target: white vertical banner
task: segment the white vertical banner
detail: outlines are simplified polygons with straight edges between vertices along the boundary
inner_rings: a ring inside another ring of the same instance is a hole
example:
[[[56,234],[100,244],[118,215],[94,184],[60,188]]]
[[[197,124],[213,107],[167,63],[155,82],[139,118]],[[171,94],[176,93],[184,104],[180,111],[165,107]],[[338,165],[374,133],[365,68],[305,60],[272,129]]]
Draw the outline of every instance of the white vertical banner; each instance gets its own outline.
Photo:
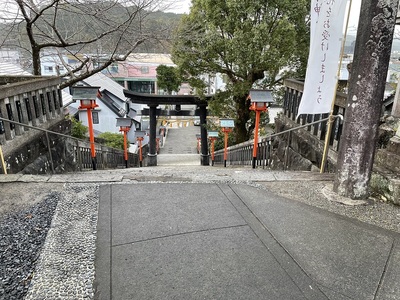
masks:
[[[347,0],[311,0],[311,17],[310,40],[310,49],[303,94],[300,103],[297,117],[301,114],[317,114],[330,112],[338,78],[337,77],[341,52],[341,40],[343,37],[343,31],[344,19],[346,12]]]

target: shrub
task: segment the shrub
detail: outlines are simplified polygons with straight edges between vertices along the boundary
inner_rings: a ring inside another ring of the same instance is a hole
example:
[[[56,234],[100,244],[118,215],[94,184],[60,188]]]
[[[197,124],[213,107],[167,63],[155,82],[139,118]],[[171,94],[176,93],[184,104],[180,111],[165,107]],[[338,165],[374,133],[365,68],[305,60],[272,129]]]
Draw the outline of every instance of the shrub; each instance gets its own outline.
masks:
[[[103,132],[105,133],[101,133],[98,137],[104,140],[106,145],[110,147],[124,150],[124,138],[122,134],[107,132]]]
[[[69,117],[69,118],[71,121],[72,126],[71,127],[71,135],[76,138],[83,139],[85,139],[88,131],[88,129],[87,127],[83,125],[81,121],[79,121],[73,117]]]

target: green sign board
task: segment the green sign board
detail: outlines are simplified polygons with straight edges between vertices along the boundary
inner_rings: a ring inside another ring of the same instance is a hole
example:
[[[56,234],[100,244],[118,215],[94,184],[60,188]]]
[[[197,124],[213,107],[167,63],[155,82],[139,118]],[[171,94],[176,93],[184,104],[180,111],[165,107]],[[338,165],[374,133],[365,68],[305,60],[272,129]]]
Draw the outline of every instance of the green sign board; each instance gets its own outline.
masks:
[[[216,131],[208,131],[208,137],[218,137],[219,135],[220,134]]]
[[[222,127],[226,127],[233,128],[234,126],[234,120],[232,119],[220,119],[220,126]]]
[[[73,86],[72,89],[72,96],[73,100],[95,100],[97,95],[97,93],[100,87],[96,86]]]

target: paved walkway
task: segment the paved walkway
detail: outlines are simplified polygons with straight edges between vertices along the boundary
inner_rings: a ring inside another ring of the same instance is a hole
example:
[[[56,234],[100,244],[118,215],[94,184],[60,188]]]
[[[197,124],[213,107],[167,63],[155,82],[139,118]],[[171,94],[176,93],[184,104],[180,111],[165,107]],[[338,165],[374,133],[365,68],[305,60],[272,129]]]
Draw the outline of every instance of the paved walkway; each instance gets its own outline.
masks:
[[[400,235],[392,232],[275,195],[267,191],[251,185],[225,182],[195,183],[184,181],[178,177],[170,179],[168,183],[140,183],[121,185],[104,185],[100,187],[99,211],[96,262],[96,299],[275,299],[364,299],[400,299]],[[268,174],[275,180],[286,173],[261,173]],[[256,176],[257,172],[244,172]]]
[[[86,299],[95,288],[95,299],[113,300],[152,299],[330,299],[335,300],[358,299],[400,299],[400,234],[329,212],[322,209],[276,195],[263,188],[264,184],[285,183],[289,189],[300,181],[307,182],[326,180],[331,183],[332,174],[318,174],[307,172],[272,172],[259,169],[192,166],[156,167],[87,172],[78,174],[45,176],[17,175],[0,176],[1,182],[23,182],[27,184],[43,184],[66,183],[66,188],[60,200],[30,291],[28,299]],[[62,297],[49,297],[49,285],[53,295],[66,295]],[[90,279],[95,274],[94,286]],[[82,247],[92,249],[84,252]]]

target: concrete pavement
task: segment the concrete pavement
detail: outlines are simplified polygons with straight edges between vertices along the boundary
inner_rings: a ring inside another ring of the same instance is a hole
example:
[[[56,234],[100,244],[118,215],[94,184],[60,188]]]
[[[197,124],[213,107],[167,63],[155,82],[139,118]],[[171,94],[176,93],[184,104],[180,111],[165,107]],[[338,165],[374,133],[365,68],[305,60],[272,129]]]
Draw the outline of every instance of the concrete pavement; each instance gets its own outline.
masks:
[[[122,184],[100,186],[99,213],[96,258],[96,299],[327,299],[400,299],[400,238],[399,234],[284,198],[247,184],[211,183],[157,183]]]
[[[69,295],[53,299],[83,299],[76,284],[93,269],[77,268],[76,258],[82,259],[82,265],[92,265],[95,270],[95,299],[338,299],[400,299],[400,234],[297,201],[270,192],[268,187],[272,185],[287,186],[287,190],[301,191],[305,197],[314,193],[312,186],[317,182],[331,183],[333,175],[305,172],[278,172],[247,168],[229,168],[194,166],[161,166],[143,168],[111,170],[49,176],[13,175],[0,176],[0,181],[8,184],[18,182],[28,186],[33,184],[49,187],[62,182],[66,184],[44,247],[45,259],[33,279],[33,286],[40,289],[37,294],[45,295],[49,294],[48,273],[56,276],[51,285],[53,294]],[[349,207],[363,217],[369,212],[375,219],[379,216],[383,225],[392,213],[392,220],[399,220],[399,209],[390,209],[380,216],[386,206],[369,204],[361,206],[359,210]],[[82,256],[81,248],[87,241],[96,255]],[[66,251],[56,253],[52,250],[56,244]],[[84,281],[81,288],[90,289],[91,282]],[[94,226],[83,231],[83,222]],[[298,186],[307,186],[311,189],[297,190]],[[335,204],[338,210],[343,210],[342,204]],[[96,238],[86,236],[93,231]],[[70,256],[74,260],[70,263],[66,262]],[[61,274],[60,265],[64,266]]]

